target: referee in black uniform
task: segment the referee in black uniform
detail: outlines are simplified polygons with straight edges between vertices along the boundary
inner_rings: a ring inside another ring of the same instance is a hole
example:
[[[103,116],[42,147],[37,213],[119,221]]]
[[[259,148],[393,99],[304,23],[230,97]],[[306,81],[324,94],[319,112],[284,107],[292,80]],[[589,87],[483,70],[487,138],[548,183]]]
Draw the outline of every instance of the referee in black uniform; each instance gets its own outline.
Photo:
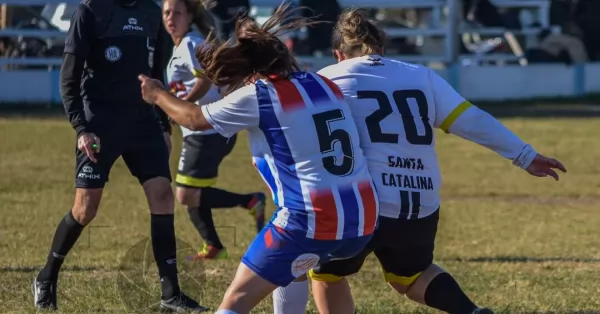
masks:
[[[66,42],[60,76],[62,100],[69,119],[77,135],[76,164],[76,189],[74,205],[58,225],[45,266],[36,277],[32,286],[35,306],[39,309],[57,309],[57,285],[59,270],[66,256],[79,237],[83,229],[95,217],[110,170],[117,158],[122,157],[133,175],[137,177],[147,197],[151,214],[151,235],[154,256],[158,267],[162,290],[161,309],[176,311],[204,311],[203,307],[180,291],[178,281],[176,261],[176,243],[174,227],[174,204],[169,165],[170,141],[170,124],[164,113],[146,105],[142,97],[137,77],[140,72],[163,81],[163,70],[168,59],[168,37],[162,27],[161,10],[152,0],[84,0],[78,7],[72,18]]]

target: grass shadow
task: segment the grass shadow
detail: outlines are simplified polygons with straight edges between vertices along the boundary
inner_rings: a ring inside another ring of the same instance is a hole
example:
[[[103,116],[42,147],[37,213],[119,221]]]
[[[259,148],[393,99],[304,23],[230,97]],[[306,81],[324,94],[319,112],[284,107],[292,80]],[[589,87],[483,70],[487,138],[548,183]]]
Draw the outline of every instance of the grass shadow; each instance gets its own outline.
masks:
[[[30,273],[37,272],[41,270],[42,266],[4,266],[0,268],[0,273]],[[117,268],[112,268],[108,269],[104,267],[90,266],[65,266],[61,268],[61,271],[72,272],[78,272],[97,271],[102,270],[117,271]]]

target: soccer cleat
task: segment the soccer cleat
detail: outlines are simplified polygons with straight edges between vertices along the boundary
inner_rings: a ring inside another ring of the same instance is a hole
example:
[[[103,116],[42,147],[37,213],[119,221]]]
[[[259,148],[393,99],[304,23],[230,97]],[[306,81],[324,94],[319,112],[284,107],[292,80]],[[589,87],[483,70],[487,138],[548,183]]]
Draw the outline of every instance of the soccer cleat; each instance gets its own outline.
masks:
[[[202,251],[199,252],[195,255],[191,256],[187,258],[189,261],[197,261],[209,259],[227,259],[228,257],[228,253],[226,248],[222,248],[220,249],[213,246],[208,245],[204,244]]]
[[[160,308],[162,312],[176,312],[198,313],[205,312],[209,311],[209,309],[198,304],[198,302],[192,299],[183,293],[182,293],[169,299],[165,300],[161,300],[160,304]]]
[[[479,308],[472,312],[472,314],[493,314],[495,313],[491,310],[487,308]]]
[[[253,194],[254,196],[253,198],[247,206],[250,214],[254,216],[256,224],[256,229],[258,234],[263,228],[265,223],[266,195],[263,193],[258,192]]]
[[[31,286],[32,292],[34,299],[34,305],[36,309],[41,310],[57,310],[57,296],[56,289],[57,285],[56,282],[48,281],[37,281],[37,278],[34,278]]]

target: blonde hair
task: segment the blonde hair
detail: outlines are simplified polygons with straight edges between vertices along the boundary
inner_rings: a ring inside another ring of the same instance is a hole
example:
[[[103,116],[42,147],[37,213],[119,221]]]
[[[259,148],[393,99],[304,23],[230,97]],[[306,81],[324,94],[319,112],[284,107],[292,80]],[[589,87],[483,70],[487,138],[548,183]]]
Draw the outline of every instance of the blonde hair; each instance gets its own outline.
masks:
[[[332,35],[332,48],[339,51],[343,54],[350,57],[354,57],[372,54],[380,54],[385,46],[386,38],[385,33],[368,18],[367,10],[352,8],[345,10],[340,14]]]

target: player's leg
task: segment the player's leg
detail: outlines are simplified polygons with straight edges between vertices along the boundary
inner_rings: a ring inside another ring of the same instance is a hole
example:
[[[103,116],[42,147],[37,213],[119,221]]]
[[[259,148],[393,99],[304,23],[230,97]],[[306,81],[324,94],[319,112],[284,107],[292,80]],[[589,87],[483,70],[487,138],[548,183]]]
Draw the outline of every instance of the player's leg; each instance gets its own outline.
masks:
[[[286,287],[279,287],[274,290],[272,294],[274,314],[301,314],[305,313],[309,298],[309,290],[308,279],[306,275],[303,275],[295,280]]]
[[[214,225],[211,208],[207,206],[208,202],[200,200],[206,195],[201,191],[215,184],[217,177],[217,170],[218,164],[210,147],[206,145],[206,141],[205,135],[197,134],[192,134],[184,137],[182,147],[176,179],[176,198],[179,203],[186,205],[189,217],[192,223],[199,233],[202,238],[204,243],[204,247],[198,254],[191,257],[191,259],[210,258],[227,258],[227,252],[221,242],[216,229]]]
[[[219,258],[227,258],[227,252],[220,240],[214,224],[211,209],[215,207],[227,207],[246,206],[256,198],[253,194],[243,195],[213,188],[217,180],[219,167],[224,157],[230,153],[235,142],[235,138],[229,140],[217,134],[192,134],[184,137],[182,150],[176,180],[177,185],[176,197],[179,202],[187,206],[189,217],[204,241],[204,248],[196,255],[191,257],[192,259]],[[263,214],[261,221],[264,221],[264,209]],[[264,208],[264,195],[262,203]]]
[[[269,223],[257,236],[250,245],[245,254],[233,280],[225,293],[217,314],[226,313],[247,314],[261,301],[278,286],[286,286],[294,280],[296,276],[292,272],[292,265],[295,259],[303,253],[304,249],[298,246],[295,241],[291,241],[288,233]],[[318,261],[318,256],[313,254],[314,264]],[[305,273],[298,273],[299,277]]]
[[[367,256],[377,247],[378,240],[377,233],[374,236],[364,248],[357,254],[351,258],[335,260],[320,264],[309,272],[312,283],[312,290],[317,308],[320,314],[332,314],[336,313],[345,314],[351,314],[356,312],[355,307],[349,284],[345,277],[358,273],[362,266]]]
[[[467,297],[453,277],[444,271],[438,266],[433,264],[433,254],[439,216],[439,210],[430,216],[416,220],[401,220],[385,218],[380,219],[380,230],[386,230],[391,231],[386,235],[388,246],[375,250],[375,254],[381,263],[386,281],[398,292],[405,295],[411,300],[448,313],[469,314],[477,310],[477,306]]]
[[[257,236],[250,245],[244,257],[236,275],[225,295],[217,313],[231,313],[244,314],[248,313],[261,301],[276,288],[287,286],[296,279],[304,275],[311,269],[316,266],[321,258],[327,258],[327,254],[340,246],[340,241],[319,241],[306,238],[305,232],[288,232],[269,223]]]
[[[171,179],[169,163],[169,152],[162,134],[156,125],[139,128],[148,132],[135,136],[129,149],[123,153],[123,158],[132,174],[137,177],[144,190],[148,203],[151,215],[151,239],[154,257],[158,268],[162,293],[160,307],[166,310],[179,311],[202,311],[207,310],[195,301],[181,292],[178,280],[176,256],[177,250],[174,223],[174,197],[171,185]]]
[[[258,192],[247,194],[241,194],[209,186],[203,190],[202,202],[211,208],[226,208],[241,207],[246,208],[255,219],[258,233],[264,227],[265,214],[264,214],[266,198],[264,193]],[[226,138],[218,134],[212,134],[205,137],[204,144],[211,153],[214,159],[211,164],[214,169],[214,177],[218,176],[218,170],[223,159],[230,154],[235,146],[237,135],[235,135],[230,138]]]
[[[39,309],[57,309],[57,283],[60,269],[67,255],[78,239],[84,228],[93,220],[97,213],[105,183],[108,181],[108,176],[113,163],[118,157],[120,153],[116,148],[112,147],[110,139],[103,137],[103,145],[100,152],[96,154],[98,162],[94,164],[83,152],[76,150],[76,180],[75,200],[73,206],[63,218],[56,229],[46,263],[33,282],[32,289],[34,296],[34,304]]]

